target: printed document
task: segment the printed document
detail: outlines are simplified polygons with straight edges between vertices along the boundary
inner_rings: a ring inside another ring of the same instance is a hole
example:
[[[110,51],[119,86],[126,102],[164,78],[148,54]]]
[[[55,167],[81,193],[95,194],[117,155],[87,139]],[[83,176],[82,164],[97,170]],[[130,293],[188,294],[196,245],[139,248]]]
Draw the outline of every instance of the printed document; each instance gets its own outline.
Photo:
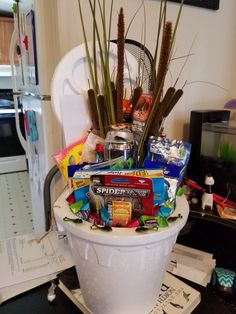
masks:
[[[57,232],[50,232],[50,233],[39,242],[38,243],[39,236],[33,235],[32,234],[28,235],[19,236],[0,241],[0,259],[1,263],[0,274],[0,289],[9,286],[14,285],[41,277],[56,273],[73,266],[74,264],[71,253],[67,237]]]

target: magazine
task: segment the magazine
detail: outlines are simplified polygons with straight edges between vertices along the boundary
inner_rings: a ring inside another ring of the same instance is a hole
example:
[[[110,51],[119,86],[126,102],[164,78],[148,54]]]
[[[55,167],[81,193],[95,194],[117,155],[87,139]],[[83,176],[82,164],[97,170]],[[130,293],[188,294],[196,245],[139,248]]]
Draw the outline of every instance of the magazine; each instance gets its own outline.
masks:
[[[150,314],[166,314],[164,313],[173,314],[187,314],[191,313],[196,306],[200,303],[201,297],[200,292],[194,289],[185,283],[174,276],[167,272],[166,271],[165,275],[159,296],[157,300],[156,304]]]

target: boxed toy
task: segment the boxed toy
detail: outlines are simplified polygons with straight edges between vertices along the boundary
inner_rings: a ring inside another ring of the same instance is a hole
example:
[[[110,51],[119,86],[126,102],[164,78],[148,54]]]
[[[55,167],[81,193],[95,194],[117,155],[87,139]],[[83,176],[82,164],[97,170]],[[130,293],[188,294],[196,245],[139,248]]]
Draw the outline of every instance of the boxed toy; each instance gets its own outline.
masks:
[[[79,170],[75,172],[73,177],[72,180],[72,185],[74,190],[75,200],[79,200],[81,196],[81,191],[78,191],[81,189],[85,189],[86,193],[88,192],[90,181],[90,177],[93,175],[108,175],[106,174],[115,175],[122,175],[139,176],[143,177],[150,178],[153,180],[155,186],[159,186],[163,188],[162,189],[159,193],[164,194],[164,179],[163,170],[161,169],[124,169],[120,170],[105,169],[101,170]]]
[[[120,227],[128,227],[133,219],[138,219],[142,214],[154,216],[154,194],[153,183],[151,179],[142,177],[125,175],[93,175],[90,179],[89,199],[90,201],[90,215],[93,216],[95,215],[100,217],[102,221],[102,224]],[[155,188],[156,198],[162,198],[159,192],[160,186]]]

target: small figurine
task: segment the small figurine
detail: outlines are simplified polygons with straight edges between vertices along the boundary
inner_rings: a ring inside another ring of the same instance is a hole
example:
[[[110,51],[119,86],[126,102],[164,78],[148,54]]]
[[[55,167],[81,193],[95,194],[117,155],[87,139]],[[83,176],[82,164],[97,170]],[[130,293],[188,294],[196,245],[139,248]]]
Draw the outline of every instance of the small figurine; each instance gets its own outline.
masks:
[[[202,197],[202,209],[204,210],[208,209],[212,210],[213,208],[213,197],[212,186],[213,186],[215,182],[214,183],[214,179],[211,175],[207,174],[205,178],[205,182],[206,188],[204,193]]]

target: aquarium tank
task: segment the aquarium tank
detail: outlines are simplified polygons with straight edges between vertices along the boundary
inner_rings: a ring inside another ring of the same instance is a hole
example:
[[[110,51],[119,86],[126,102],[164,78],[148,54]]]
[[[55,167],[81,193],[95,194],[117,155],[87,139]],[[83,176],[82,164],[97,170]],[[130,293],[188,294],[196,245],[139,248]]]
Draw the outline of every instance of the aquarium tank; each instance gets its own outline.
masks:
[[[189,129],[189,141],[192,145],[191,154],[187,170],[187,177],[204,186],[205,177],[208,173],[213,176],[215,181],[213,188],[213,192],[229,199],[236,201],[236,122],[231,120],[231,111],[223,109],[221,110],[195,110],[191,111]]]
[[[202,127],[201,144],[201,162],[203,169],[210,172],[214,177],[216,183],[215,188],[216,192],[222,196],[227,196],[234,201],[236,198],[236,121],[228,121],[226,122],[213,123],[207,122],[203,123]]]

